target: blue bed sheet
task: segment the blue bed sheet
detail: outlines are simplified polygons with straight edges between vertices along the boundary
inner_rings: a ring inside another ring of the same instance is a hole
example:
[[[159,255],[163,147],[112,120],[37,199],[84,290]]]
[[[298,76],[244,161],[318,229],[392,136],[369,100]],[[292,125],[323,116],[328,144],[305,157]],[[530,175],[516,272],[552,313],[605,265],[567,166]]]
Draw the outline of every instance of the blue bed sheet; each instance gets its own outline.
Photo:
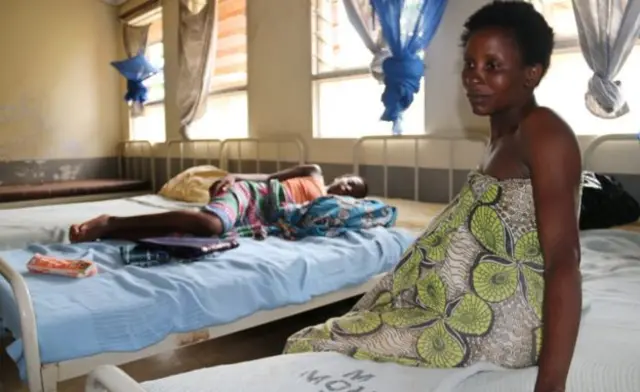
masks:
[[[390,270],[416,236],[401,229],[375,228],[360,232],[352,232],[341,238],[308,238],[297,241],[287,241],[273,236],[262,241],[241,238],[239,248],[190,264],[171,264],[149,268],[123,266],[119,252],[120,242],[68,245],[33,245],[24,249],[0,252],[0,256],[25,276],[31,293],[37,320],[42,363],[58,362],[107,352],[136,351],[160,341],[171,333],[192,331],[209,326],[228,323],[258,311],[307,302],[313,297],[365,282],[377,274]],[[82,279],[28,274],[25,264],[35,252],[77,259],[86,257],[98,263],[98,276]],[[0,281],[0,317],[14,336],[19,337],[19,322],[17,310],[8,282]],[[20,369],[24,369],[21,340],[17,340],[6,349]]]

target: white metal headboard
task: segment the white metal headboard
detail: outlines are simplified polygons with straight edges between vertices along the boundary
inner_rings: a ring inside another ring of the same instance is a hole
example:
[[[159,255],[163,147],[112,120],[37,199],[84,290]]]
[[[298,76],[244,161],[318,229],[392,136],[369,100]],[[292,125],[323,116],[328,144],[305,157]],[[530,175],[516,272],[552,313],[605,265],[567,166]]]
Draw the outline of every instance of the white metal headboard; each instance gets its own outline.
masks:
[[[177,145],[179,149],[178,154],[180,162],[180,171],[186,170],[186,162],[190,160],[193,166],[198,161],[206,160],[210,164],[218,158],[220,169],[229,170],[229,157],[232,147],[235,146],[238,163],[238,171],[241,171],[242,165],[243,153],[242,148],[243,144],[253,144],[255,147],[255,156],[253,159],[256,163],[256,171],[260,172],[262,160],[260,154],[260,145],[266,145],[271,144],[275,145],[276,153],[276,166],[278,171],[283,160],[282,149],[284,145],[291,144],[296,150],[298,163],[303,164],[306,159],[306,147],[302,139],[295,137],[279,137],[225,139],[175,140],[167,142],[166,167],[167,176],[171,176],[172,170],[172,159],[174,158],[173,147]],[[202,145],[206,156],[202,157],[194,152]],[[187,149],[194,151],[193,155],[189,158],[184,154]]]
[[[185,150],[187,146],[193,151],[197,151],[198,146],[204,146],[205,157],[196,156],[199,154],[194,154],[191,158],[191,166],[195,166],[197,161],[205,160],[209,165],[213,164],[215,158],[220,156],[220,152],[222,148],[223,141],[220,139],[199,139],[195,140],[171,140],[166,143],[166,182],[172,177],[172,171],[173,147],[178,146],[179,151],[178,155],[179,161],[180,172],[186,169],[185,164],[186,159]]]
[[[590,164],[595,151],[599,147],[604,144],[608,142],[636,142],[640,147],[640,135],[636,134],[608,134],[596,138],[588,145],[583,154],[583,170],[590,170],[591,166]]]
[[[119,144],[118,169],[118,176],[122,179],[130,179],[145,180],[150,181],[151,189],[155,191],[155,161],[154,157],[153,146],[151,142],[143,140],[137,141],[124,141]]]
[[[227,139],[223,141],[220,150],[220,164],[223,169],[229,169],[229,153],[232,146],[235,144],[238,163],[238,171],[241,172],[242,164],[242,144],[255,144],[255,153],[256,171],[260,173],[262,160],[260,154],[260,144],[265,145],[270,144],[275,145],[276,151],[276,170],[280,170],[281,162],[283,161],[282,150],[282,146],[290,144],[295,148],[297,153],[297,160],[298,164],[304,164],[307,156],[306,146],[303,140],[297,137],[287,136],[272,136],[274,137],[254,138],[247,138]]]
[[[362,145],[368,142],[377,141],[382,142],[383,178],[383,197],[388,197],[388,146],[389,142],[405,141],[413,141],[414,149],[414,200],[419,201],[419,187],[420,183],[419,178],[420,160],[419,147],[420,141],[448,141],[449,150],[448,169],[448,186],[449,200],[453,200],[454,190],[454,151],[456,142],[465,141],[486,145],[488,141],[488,137],[479,133],[473,133],[463,136],[440,135],[434,134],[414,135],[392,136],[368,136],[358,139],[353,148],[354,170],[354,174],[359,174],[359,170],[361,162],[361,151]]]

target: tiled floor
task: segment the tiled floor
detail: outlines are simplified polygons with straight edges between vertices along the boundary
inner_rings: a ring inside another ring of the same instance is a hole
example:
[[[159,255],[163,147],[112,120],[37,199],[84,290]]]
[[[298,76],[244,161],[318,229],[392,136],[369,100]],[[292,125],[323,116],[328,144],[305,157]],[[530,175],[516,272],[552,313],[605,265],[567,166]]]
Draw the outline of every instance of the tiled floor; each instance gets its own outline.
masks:
[[[123,370],[138,381],[143,381],[165,377],[171,375],[205,367],[238,362],[280,354],[288,335],[306,326],[320,323],[331,317],[345,313],[354,304],[356,300],[348,300],[283,320],[242,332],[226,337],[203,343],[121,366]],[[12,362],[7,358],[3,349],[0,358],[0,392],[27,392],[27,388],[21,385],[18,379],[17,372]],[[59,384],[58,392],[83,392],[85,377],[79,377]]]

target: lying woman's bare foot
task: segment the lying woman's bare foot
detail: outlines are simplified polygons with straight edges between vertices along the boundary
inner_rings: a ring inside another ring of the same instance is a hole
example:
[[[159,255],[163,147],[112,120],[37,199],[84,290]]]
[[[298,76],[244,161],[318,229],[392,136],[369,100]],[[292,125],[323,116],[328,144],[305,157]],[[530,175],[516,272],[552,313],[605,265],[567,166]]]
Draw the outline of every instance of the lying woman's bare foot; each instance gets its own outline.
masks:
[[[74,243],[83,242],[89,242],[94,241],[102,237],[105,233],[109,223],[110,216],[106,215],[102,215],[78,225],[71,225],[69,233],[70,242]]]

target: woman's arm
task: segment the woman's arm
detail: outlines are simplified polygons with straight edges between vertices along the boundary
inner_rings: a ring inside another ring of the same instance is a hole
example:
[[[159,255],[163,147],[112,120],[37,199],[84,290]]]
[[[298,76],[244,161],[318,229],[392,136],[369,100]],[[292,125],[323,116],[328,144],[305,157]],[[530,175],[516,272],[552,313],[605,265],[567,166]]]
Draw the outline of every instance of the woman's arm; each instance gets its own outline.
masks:
[[[581,286],[578,214],[581,178],[581,163],[579,146],[571,129],[556,114],[545,108],[538,108],[528,118],[522,128],[522,132],[527,150],[526,155],[531,173],[538,231],[545,264],[544,281],[542,348],[538,361],[539,368],[535,392],[560,392],[564,391],[579,328],[581,313]]]
[[[321,169],[318,165],[312,164],[308,164],[306,165],[301,165],[270,174],[245,174],[241,173],[229,174],[239,181],[254,181],[267,182],[272,179],[283,181],[293,178],[317,175],[322,175]]]

